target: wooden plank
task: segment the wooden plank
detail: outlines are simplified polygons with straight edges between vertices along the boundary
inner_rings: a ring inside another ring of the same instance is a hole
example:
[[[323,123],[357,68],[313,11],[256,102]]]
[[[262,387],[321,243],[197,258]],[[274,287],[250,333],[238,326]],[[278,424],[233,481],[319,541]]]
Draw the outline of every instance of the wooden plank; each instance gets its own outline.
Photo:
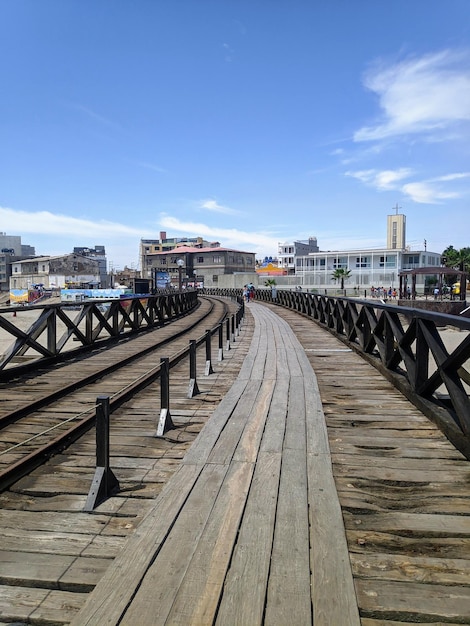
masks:
[[[423,534],[447,536],[466,536],[470,537],[470,517],[458,515],[446,515],[437,513],[431,514],[390,511],[386,513],[378,513],[371,515],[352,515],[347,512],[344,513],[345,525],[348,528],[360,528],[365,531],[400,532],[409,536],[412,532],[420,536]]]
[[[298,624],[304,626],[313,623],[311,595],[310,590],[309,541],[309,523],[307,489],[307,478],[304,448],[286,448],[283,453],[275,527],[275,531],[271,559],[264,623],[274,625]]]
[[[269,411],[275,386],[275,381],[273,378],[262,381],[257,395],[250,410],[246,424],[240,437],[233,455],[233,460],[255,463],[258,455],[260,443],[262,439],[266,421]],[[249,409],[249,403],[245,399],[245,394],[240,399],[240,409],[247,413]],[[211,455],[210,460],[217,457]]]
[[[177,516],[201,470],[196,466],[186,466],[182,465],[172,477],[158,498],[157,505],[147,516],[139,527],[127,542],[125,548],[117,557],[112,568],[108,569],[106,573],[100,581],[77,618],[71,622],[71,626],[103,625],[117,623],[134,594],[135,587],[139,582],[158,551],[168,532],[173,520]],[[133,584],[129,585],[129,580],[134,580]]]
[[[237,541],[229,570],[227,574],[215,625],[224,626],[231,624],[257,626],[262,625],[270,563],[281,461],[281,454],[260,452]]]
[[[363,616],[376,618],[415,621],[432,621],[441,620],[445,622],[453,620],[463,623],[470,621],[470,587],[456,586],[450,588],[446,585],[426,584],[356,579],[356,589]]]
[[[359,613],[355,594],[347,544],[340,506],[337,496],[329,456],[322,453],[309,452],[307,456],[307,461],[309,488],[309,502],[310,508],[312,592],[315,620],[315,626],[327,626],[334,624],[360,625]]]
[[[419,556],[407,554],[352,553],[351,559],[354,575],[363,579],[380,577],[382,581],[389,580],[397,582],[420,582],[447,585],[457,585],[468,586],[470,579],[470,559],[462,559],[434,558],[427,556]]]
[[[220,435],[218,439],[213,446],[208,457],[208,462],[225,464],[229,463],[239,442],[249,418],[251,411],[256,409],[256,401],[263,383],[262,378],[255,378],[249,381],[244,392],[240,397],[235,408]]]
[[[69,624],[72,619],[76,616],[83,605],[88,594],[74,592],[51,590],[44,598],[30,616],[31,623],[42,624]]]
[[[233,547],[236,542],[240,522],[255,467],[252,463],[232,462],[216,500],[214,506],[183,580],[178,590],[166,622],[176,626],[212,624],[215,617],[227,570],[230,563]]]
[[[50,589],[43,589],[28,587],[16,587],[8,585],[0,585],[0,615],[2,620],[9,622],[20,620],[26,622],[37,608],[51,592]]]
[[[212,509],[214,500],[219,492],[229,466],[211,464],[205,466],[174,523],[168,527],[169,533],[156,557],[146,572],[143,579],[122,619],[122,624],[136,624],[157,626],[165,623],[190,562],[194,555]]]
[[[237,406],[240,396],[248,385],[249,379],[239,377],[215,410],[211,418],[194,442],[185,457],[183,463],[186,464],[198,464],[206,461],[215,443],[230,417]]]

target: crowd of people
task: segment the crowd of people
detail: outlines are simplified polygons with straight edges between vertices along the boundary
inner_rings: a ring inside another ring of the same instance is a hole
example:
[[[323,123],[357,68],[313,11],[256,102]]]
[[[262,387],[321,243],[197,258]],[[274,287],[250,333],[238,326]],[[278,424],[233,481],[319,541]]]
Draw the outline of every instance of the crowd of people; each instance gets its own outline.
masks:
[[[255,289],[253,284],[251,283],[250,283],[243,286],[243,295],[244,299],[247,303],[254,299],[255,297]]]
[[[376,287],[372,286],[370,290],[371,296],[372,297],[384,299],[385,298],[392,298],[396,299],[398,295],[398,291],[390,286],[388,289],[383,287]]]

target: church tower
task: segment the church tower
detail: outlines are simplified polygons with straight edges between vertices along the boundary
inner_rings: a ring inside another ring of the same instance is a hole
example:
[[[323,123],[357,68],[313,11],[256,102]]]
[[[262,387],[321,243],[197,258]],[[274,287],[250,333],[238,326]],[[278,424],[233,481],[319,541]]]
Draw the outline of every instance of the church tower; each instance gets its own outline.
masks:
[[[393,249],[404,250],[406,245],[406,215],[398,213],[399,208],[397,204],[395,208],[396,213],[387,216],[387,249]]]

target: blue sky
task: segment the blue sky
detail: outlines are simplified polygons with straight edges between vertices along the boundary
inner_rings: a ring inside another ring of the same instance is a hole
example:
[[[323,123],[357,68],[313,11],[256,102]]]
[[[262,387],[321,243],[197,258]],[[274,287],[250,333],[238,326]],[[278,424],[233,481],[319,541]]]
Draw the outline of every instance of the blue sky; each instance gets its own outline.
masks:
[[[470,0],[459,0],[83,0],[0,0],[0,230],[36,247],[37,254],[63,254],[78,246],[106,245],[108,260],[115,268],[137,265],[140,238],[158,238],[162,229],[170,236],[201,236],[226,246],[257,252],[257,258],[277,254],[277,243],[316,235],[321,250],[385,246],[387,217],[397,205],[407,217],[407,243],[413,248],[441,252],[447,245],[470,246]]]

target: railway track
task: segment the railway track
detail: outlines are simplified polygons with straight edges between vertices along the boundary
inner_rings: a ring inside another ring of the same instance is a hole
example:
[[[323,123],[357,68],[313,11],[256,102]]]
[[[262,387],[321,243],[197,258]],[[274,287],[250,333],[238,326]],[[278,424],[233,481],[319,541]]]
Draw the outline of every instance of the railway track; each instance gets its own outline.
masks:
[[[113,348],[96,352],[59,365],[54,368],[48,367],[33,376],[23,376],[11,383],[1,385],[2,409],[0,416],[0,491],[7,488],[50,456],[76,439],[93,425],[96,412],[96,399],[101,393],[110,395],[110,409],[114,409],[158,377],[160,370],[160,360],[161,356],[176,358],[188,348],[188,333],[193,338],[202,336],[205,330],[217,327],[235,307],[226,300],[214,298],[201,298],[201,304],[195,312],[166,326],[120,343]]]

